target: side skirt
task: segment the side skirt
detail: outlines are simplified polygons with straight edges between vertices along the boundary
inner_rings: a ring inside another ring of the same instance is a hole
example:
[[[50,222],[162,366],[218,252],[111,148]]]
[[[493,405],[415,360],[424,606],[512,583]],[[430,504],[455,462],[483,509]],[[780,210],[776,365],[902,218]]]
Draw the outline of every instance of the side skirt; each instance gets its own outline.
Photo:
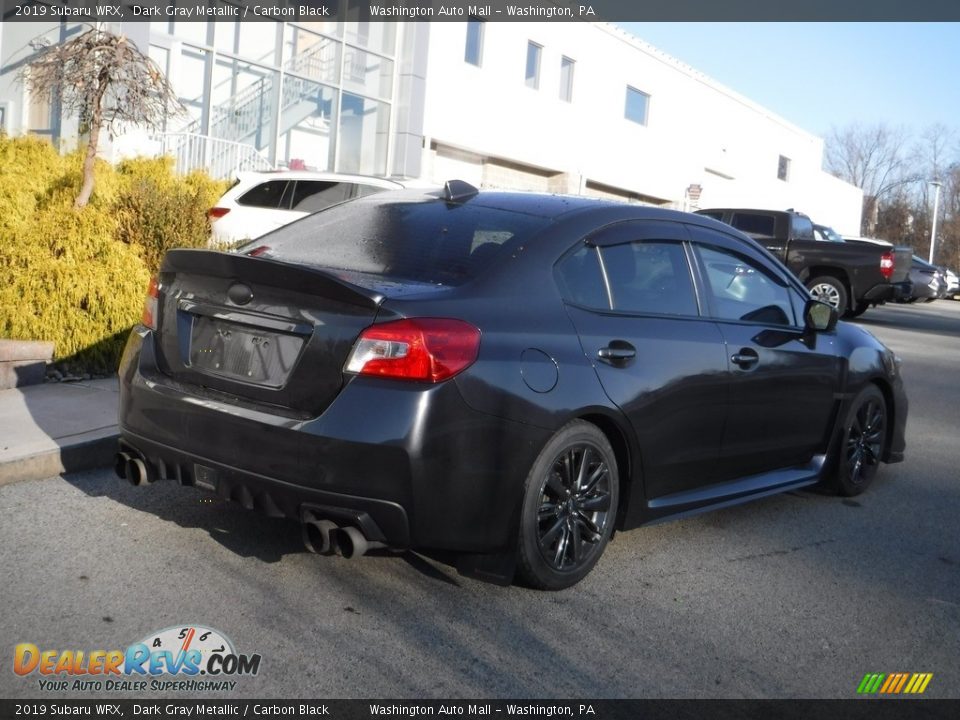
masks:
[[[656,498],[647,503],[647,519],[639,524],[645,525],[692,516],[703,512],[735,505],[768,496],[813,485],[820,481],[827,455],[816,455],[804,466],[780,469],[739,479]]]

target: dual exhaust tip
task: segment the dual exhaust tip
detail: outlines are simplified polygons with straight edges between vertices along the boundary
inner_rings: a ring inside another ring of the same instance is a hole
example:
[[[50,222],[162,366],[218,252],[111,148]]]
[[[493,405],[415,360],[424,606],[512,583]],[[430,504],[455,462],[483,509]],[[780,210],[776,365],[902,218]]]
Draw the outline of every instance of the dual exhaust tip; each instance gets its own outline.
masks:
[[[330,520],[311,517],[302,523],[302,536],[305,547],[311,552],[323,555],[340,555],[347,559],[363,556],[370,550],[385,547],[385,543],[369,541],[356,526],[339,526]],[[115,472],[120,478],[125,479],[133,486],[140,486],[154,481],[156,477],[151,468],[143,459],[126,452],[118,452],[115,456]]]
[[[363,556],[370,550],[385,547],[384,543],[367,540],[361,531],[353,526],[347,526],[341,527],[332,521],[324,519],[313,519],[302,522],[302,532],[304,545],[311,552],[323,555],[340,555],[347,559]]]
[[[120,452],[115,455],[115,472],[119,477],[128,480],[133,486],[139,486],[151,482],[156,479],[143,459],[132,455],[126,452]]]

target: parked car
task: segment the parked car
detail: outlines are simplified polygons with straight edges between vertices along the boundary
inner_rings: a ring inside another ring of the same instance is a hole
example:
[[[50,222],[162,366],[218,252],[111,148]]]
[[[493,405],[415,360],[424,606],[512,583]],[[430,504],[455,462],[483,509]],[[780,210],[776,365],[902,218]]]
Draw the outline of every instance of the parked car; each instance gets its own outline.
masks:
[[[826,226],[815,226],[809,217],[792,209],[784,211],[735,208],[714,208],[696,212],[724,222],[745,233],[776,255],[805,285],[814,297],[833,306],[844,317],[857,317],[871,306],[891,300],[909,296],[909,262],[912,250],[906,247],[879,248],[869,245],[837,241],[836,233]]]
[[[945,297],[952,299],[956,299],[960,293],[960,277],[953,271],[947,268],[943,268],[946,285]]]
[[[910,276],[913,287],[913,293],[903,301],[908,302],[914,302],[919,301],[930,302],[946,295],[947,282],[943,270],[937,266],[931,264],[919,256],[913,255]]]
[[[461,571],[508,581],[515,573],[534,588],[561,589],[580,581],[597,563],[613,532],[820,483],[848,496],[864,491],[882,463],[902,461],[907,405],[896,356],[865,330],[842,322],[766,250],[731,227],[702,216],[586,198],[478,190],[453,180],[441,191],[383,193],[340,204],[266,235],[232,253],[188,249],[168,252],[147,297],[142,324],[132,330],[120,367],[118,474],[137,485],[166,477],[301,523],[308,549],[360,556],[372,546],[442,549],[459,553]]]
[[[400,183],[379,177],[303,171],[277,171],[240,173],[233,184],[208,213],[211,224],[212,237],[215,242],[229,244],[258,237],[307,215],[343,201],[375,193],[405,187]]]

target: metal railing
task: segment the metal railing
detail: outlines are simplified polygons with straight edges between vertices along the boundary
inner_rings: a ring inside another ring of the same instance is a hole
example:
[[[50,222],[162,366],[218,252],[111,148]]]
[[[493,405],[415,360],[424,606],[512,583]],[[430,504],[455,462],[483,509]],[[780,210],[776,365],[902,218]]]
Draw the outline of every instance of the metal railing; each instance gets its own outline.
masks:
[[[174,157],[177,172],[186,174],[195,169],[203,169],[214,178],[229,179],[238,171],[266,171],[275,169],[272,163],[252,145],[188,132],[159,133],[154,139],[159,142],[161,154]]]

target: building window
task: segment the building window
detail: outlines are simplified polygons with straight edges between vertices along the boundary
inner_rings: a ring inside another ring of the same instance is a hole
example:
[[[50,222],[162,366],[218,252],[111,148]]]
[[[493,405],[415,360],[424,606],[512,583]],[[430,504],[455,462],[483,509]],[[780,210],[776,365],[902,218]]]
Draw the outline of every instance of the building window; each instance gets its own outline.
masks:
[[[561,58],[560,79],[560,85],[559,96],[562,101],[568,102],[572,102],[574,71],[575,61],[565,56]]]
[[[777,175],[778,179],[784,181],[789,181],[791,160],[785,156],[781,155],[779,157]]]
[[[464,58],[466,62],[479,67],[482,63],[482,59],[484,32],[484,22],[476,19],[472,19],[467,22],[467,32]]]
[[[625,118],[636,123],[647,126],[649,100],[651,99],[649,95],[632,87],[628,86],[626,90]]]
[[[539,89],[540,62],[542,47],[529,41],[527,51],[525,77],[525,82],[527,86],[535,89]]]
[[[388,104],[344,92],[341,97],[338,130],[339,140],[337,170],[341,172],[371,175],[387,175],[387,145],[389,128],[390,108]]]

